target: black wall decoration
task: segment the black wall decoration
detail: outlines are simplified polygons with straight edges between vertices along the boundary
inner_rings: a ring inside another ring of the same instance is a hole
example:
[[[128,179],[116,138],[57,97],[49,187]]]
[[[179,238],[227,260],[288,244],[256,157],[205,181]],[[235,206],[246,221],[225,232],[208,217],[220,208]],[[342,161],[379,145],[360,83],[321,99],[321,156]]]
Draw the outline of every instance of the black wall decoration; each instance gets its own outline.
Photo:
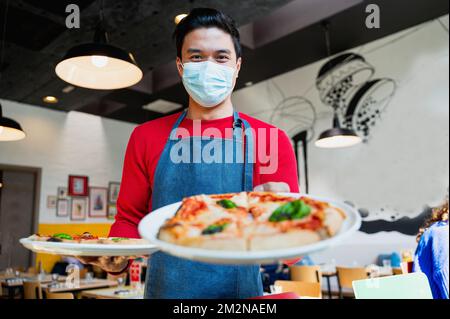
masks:
[[[320,69],[316,81],[316,85],[322,102],[336,109],[339,118],[344,127],[354,130],[365,142],[369,142],[370,130],[374,127],[395,93],[396,87],[395,81],[389,78],[371,79],[375,72],[374,67],[367,62],[363,56],[353,53],[345,53],[337,56],[328,61]]]

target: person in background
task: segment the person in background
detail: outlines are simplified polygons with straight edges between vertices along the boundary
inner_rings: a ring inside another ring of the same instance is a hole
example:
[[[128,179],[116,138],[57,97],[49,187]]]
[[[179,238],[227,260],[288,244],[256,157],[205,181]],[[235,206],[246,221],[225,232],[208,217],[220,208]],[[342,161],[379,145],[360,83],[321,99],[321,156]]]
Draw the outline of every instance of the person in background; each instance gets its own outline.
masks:
[[[434,299],[449,299],[449,237],[448,214],[448,197],[445,204],[440,207],[433,209],[431,216],[425,223],[425,224],[419,231],[417,238],[418,245],[415,253],[413,267],[413,272],[423,272],[428,278]]]

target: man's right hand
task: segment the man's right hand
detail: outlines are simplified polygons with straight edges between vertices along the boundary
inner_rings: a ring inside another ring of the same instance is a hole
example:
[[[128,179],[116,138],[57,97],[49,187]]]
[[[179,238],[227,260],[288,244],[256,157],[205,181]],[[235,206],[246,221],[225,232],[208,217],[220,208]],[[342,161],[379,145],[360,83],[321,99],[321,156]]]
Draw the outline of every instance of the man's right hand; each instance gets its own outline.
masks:
[[[99,267],[103,270],[110,273],[118,273],[126,270],[129,260],[136,258],[133,256],[104,256],[98,257],[84,256],[80,256],[76,258],[84,264],[89,264],[94,265]]]

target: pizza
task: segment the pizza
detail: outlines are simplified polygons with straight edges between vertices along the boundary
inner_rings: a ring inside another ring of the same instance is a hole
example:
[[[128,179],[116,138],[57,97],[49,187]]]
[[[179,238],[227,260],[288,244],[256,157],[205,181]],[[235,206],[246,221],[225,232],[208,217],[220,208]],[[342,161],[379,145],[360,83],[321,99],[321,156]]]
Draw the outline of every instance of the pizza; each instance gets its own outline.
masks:
[[[308,244],[332,237],[338,233],[346,217],[342,210],[327,203],[304,196],[299,198],[268,192],[242,192],[216,195],[198,195],[185,198],[175,216],[165,221],[159,230],[158,239],[178,245],[216,250],[257,251],[294,247]]]
[[[57,233],[52,235],[34,234],[28,238],[34,241],[57,242],[71,243],[92,244],[112,244],[129,245],[148,244],[147,240],[140,239],[120,237],[103,237],[95,236],[88,232],[84,232],[83,234],[76,235],[72,235],[65,233]]]

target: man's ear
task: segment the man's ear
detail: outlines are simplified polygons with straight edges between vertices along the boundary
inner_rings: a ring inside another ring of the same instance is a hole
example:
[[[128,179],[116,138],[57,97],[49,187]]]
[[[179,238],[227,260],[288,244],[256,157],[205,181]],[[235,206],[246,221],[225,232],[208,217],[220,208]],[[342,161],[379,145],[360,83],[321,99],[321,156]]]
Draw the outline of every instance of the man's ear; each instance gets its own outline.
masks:
[[[236,69],[236,78],[238,78],[241,67],[242,62],[242,58],[240,56],[237,60]]]
[[[181,60],[178,56],[176,59],[176,64],[178,72],[180,77],[182,77],[183,73],[182,61]]]

